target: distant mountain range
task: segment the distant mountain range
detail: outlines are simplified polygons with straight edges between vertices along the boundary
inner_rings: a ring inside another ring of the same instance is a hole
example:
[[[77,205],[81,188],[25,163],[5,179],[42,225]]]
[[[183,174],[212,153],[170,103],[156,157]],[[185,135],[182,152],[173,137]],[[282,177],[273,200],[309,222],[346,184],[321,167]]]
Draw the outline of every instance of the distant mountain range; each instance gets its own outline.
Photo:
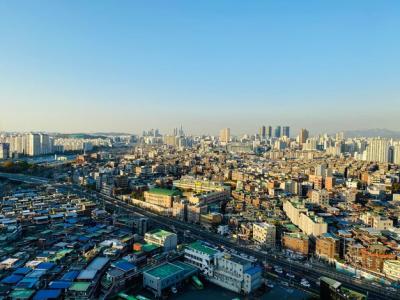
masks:
[[[131,134],[123,133],[112,132],[106,133],[101,132],[97,132],[95,133],[55,133],[55,135],[59,137],[70,138],[81,138],[85,139],[98,138],[106,138],[110,136],[126,135],[130,135]]]
[[[392,138],[400,138],[400,131],[396,131],[385,129],[381,129],[377,128],[375,129],[355,130],[353,130],[345,131],[345,137],[373,137]]]

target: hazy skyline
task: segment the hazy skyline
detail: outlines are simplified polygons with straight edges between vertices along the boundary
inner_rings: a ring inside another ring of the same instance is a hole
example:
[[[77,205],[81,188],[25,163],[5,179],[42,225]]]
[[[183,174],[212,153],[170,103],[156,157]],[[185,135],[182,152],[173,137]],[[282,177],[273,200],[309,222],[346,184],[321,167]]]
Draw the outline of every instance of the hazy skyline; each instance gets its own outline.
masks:
[[[256,132],[260,125],[290,125],[295,133],[303,126],[314,132],[331,132],[349,129],[384,128],[400,131],[400,66],[399,53],[400,3],[396,1],[365,1],[256,1],[252,2],[212,1],[155,1],[151,2],[121,1],[115,2],[107,1],[4,1],[0,3],[0,101],[1,107],[0,130],[15,131],[41,130],[45,131],[74,132],[117,131],[139,133],[144,129],[159,128],[166,133],[181,125],[191,133],[217,133],[222,127],[230,127],[234,133]]]

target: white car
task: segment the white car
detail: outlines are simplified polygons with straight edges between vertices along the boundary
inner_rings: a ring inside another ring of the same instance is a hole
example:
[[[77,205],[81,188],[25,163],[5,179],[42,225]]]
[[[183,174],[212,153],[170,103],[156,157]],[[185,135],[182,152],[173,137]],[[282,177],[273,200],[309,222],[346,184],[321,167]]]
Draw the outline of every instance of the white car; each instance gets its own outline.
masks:
[[[287,273],[286,276],[290,278],[295,278],[295,275],[291,274],[292,273]]]
[[[308,288],[310,287],[310,283],[305,279],[303,278],[301,281],[301,285]]]

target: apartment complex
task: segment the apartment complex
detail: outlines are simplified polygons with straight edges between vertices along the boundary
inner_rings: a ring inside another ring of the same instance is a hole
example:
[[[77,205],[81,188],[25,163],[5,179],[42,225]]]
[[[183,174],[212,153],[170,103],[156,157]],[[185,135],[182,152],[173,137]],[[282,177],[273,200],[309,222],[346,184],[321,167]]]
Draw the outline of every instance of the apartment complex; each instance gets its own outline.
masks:
[[[302,201],[298,199],[293,199],[291,200],[284,200],[283,205],[283,209],[286,214],[293,224],[299,227],[305,234],[314,236],[318,236],[327,232],[327,224],[322,217],[319,217],[314,214],[314,212],[308,210]]]

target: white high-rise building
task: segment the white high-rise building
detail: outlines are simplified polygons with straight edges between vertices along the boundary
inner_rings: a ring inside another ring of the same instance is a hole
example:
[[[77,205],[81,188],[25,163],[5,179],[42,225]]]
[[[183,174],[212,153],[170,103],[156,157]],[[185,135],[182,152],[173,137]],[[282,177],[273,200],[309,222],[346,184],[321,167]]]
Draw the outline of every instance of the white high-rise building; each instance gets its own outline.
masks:
[[[400,143],[393,145],[393,163],[396,164],[400,165]]]
[[[40,154],[44,155],[52,153],[52,146],[50,137],[46,134],[41,133],[40,135],[39,133],[40,139]]]
[[[26,141],[26,136],[24,135],[18,135],[10,138],[10,151],[11,153],[15,153],[22,154],[26,152],[26,144],[25,139]]]
[[[32,156],[40,155],[41,151],[41,142],[40,135],[35,133],[30,133],[26,135],[26,150],[27,155]]]
[[[366,159],[367,161],[371,161],[385,163],[389,162],[390,143],[388,140],[380,139],[374,139],[369,142],[369,143],[366,149]]]

